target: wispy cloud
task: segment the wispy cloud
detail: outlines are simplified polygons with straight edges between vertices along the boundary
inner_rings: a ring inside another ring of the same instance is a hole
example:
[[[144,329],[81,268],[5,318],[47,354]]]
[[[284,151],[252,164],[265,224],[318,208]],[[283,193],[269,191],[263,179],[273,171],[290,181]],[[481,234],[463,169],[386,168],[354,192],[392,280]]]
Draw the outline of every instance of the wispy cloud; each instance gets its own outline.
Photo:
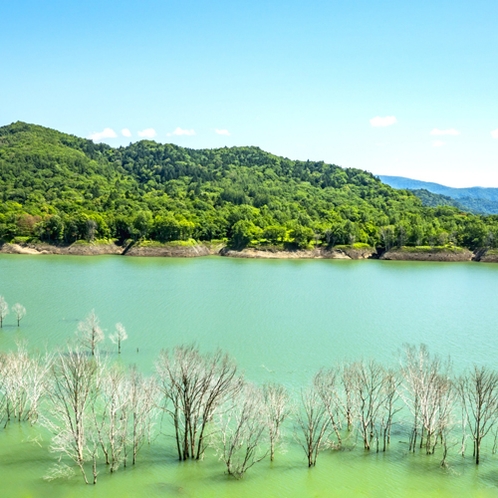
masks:
[[[100,141],[107,138],[116,138],[117,136],[116,132],[112,129],[110,128],[106,128],[101,132],[95,132],[90,134],[88,138],[96,142]]]
[[[226,129],[215,129],[216,134],[226,136],[230,136],[230,132]]]
[[[444,130],[442,130],[435,128],[430,133],[431,135],[436,136],[448,135],[453,136],[460,135],[459,131],[453,128]]]
[[[491,136],[496,139],[498,139],[498,129],[491,131]]]
[[[156,131],[152,128],[148,128],[138,132],[138,135],[143,138],[146,138],[151,139],[157,136],[157,135]]]
[[[127,128],[125,128],[121,130],[121,134],[125,137],[131,137],[132,135],[131,131]]]
[[[385,127],[390,126],[398,122],[395,116],[390,116],[382,117],[378,116],[371,119],[370,118],[370,122],[371,126],[376,127]]]
[[[433,147],[441,147],[445,145],[445,142],[444,142],[440,140],[437,140],[433,142]]]
[[[196,134],[194,129],[183,129],[179,127],[178,127],[172,132],[167,134],[167,136],[192,136]]]

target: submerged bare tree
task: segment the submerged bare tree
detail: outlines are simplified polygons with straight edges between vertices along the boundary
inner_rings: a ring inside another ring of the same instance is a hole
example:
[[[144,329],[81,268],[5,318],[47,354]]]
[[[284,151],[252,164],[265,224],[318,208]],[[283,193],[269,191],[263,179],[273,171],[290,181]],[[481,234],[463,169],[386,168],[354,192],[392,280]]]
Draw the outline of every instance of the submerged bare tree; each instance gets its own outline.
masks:
[[[90,462],[92,469],[92,483],[97,483],[97,455],[98,439],[96,434],[93,430],[93,422],[91,408],[95,401],[99,387],[99,367],[95,359],[90,358],[79,349],[65,351],[57,354],[52,369],[52,382],[48,394],[50,405],[50,415],[43,418],[44,425],[54,434],[50,449],[61,457],[66,456],[78,467],[86,483],[90,482],[88,478],[86,464]]]
[[[128,339],[128,335],[127,335],[125,327],[120,323],[117,323],[115,332],[109,336],[110,340],[115,344],[117,345],[118,353],[119,355],[121,352],[121,343],[127,339]]]
[[[465,426],[469,428],[471,437],[473,441],[473,455],[476,465],[480,463],[481,444],[483,439],[497,423],[498,417],[498,373],[487,368],[474,366],[473,370],[468,374],[460,378],[457,383],[457,388],[463,410]],[[464,445],[462,445],[462,455],[464,451]]]
[[[19,422],[28,420],[33,424],[38,418],[40,401],[47,389],[47,373],[50,368],[51,359],[49,355],[42,356],[37,354],[28,355],[26,342],[17,342],[17,350],[0,355],[0,421],[6,425],[9,421],[14,420]]]
[[[282,425],[289,414],[289,396],[284,386],[280,384],[271,383],[263,385],[263,394],[264,406],[266,417],[266,424],[268,429],[268,433],[270,445],[270,461],[274,460],[275,449],[281,439],[281,435]]]
[[[296,425],[295,436],[297,441],[306,454],[308,467],[315,466],[319,452],[323,449],[330,424],[330,418],[323,402],[315,387],[316,386],[312,386],[307,389],[301,391],[301,402],[295,414]]]
[[[91,355],[94,357],[98,344],[104,340],[104,334],[100,326],[99,320],[93,309],[84,320],[78,323],[76,334],[81,346],[91,351]]]
[[[111,473],[117,470],[125,461],[128,421],[128,409],[130,401],[124,371],[118,367],[111,366],[103,369],[98,395],[91,398],[92,427],[95,431],[107,465],[108,465]]]
[[[398,391],[400,380],[398,372],[394,370],[390,369],[385,372],[384,385],[384,402],[381,408],[380,415],[381,423],[382,451],[386,451],[391,441],[391,432],[395,414],[401,411],[401,406],[399,406],[399,396]]]
[[[339,368],[327,369],[329,370],[322,369],[316,374],[313,380],[313,385],[325,408],[329,418],[330,424],[335,435],[336,441],[331,442],[332,446],[337,449],[341,448],[342,444],[342,432],[343,426],[342,421],[343,417],[351,408],[347,398],[345,402],[341,395],[340,388],[341,377]]]
[[[22,319],[26,314],[26,308],[22,305],[19,303],[17,303],[12,306],[11,310],[16,316],[17,324],[18,328],[20,326],[20,322]]]
[[[156,415],[158,388],[155,378],[146,378],[134,369],[132,369],[127,378],[129,398],[129,420],[128,441],[132,454],[132,465],[136,464],[138,452],[144,443],[151,440],[151,435]],[[124,464],[126,467],[126,458]]]
[[[378,452],[381,428],[380,425],[380,411],[384,404],[386,395],[385,386],[386,374],[384,368],[373,360],[366,363],[362,361],[353,363],[346,367],[348,376],[351,383],[351,393],[353,410],[363,442],[363,446],[365,450],[371,450],[371,445],[373,439],[376,443]]]
[[[174,429],[178,456],[179,460],[200,459],[203,455],[206,445],[205,440],[207,428],[212,419],[216,409],[228,398],[235,396],[240,390],[242,383],[241,379],[237,376],[237,368],[234,362],[225,354],[218,350],[213,354],[203,354],[193,346],[179,346],[171,352],[163,351],[160,355],[157,365],[157,371],[159,375],[160,387],[164,402],[164,408],[171,418]]]
[[[353,411],[353,379],[351,376],[351,371],[348,367],[348,365],[344,365],[341,370],[341,379],[343,391],[343,399],[342,401],[344,417],[345,417],[347,430],[350,431],[353,429],[353,420],[354,416]]]
[[[3,326],[3,322],[5,318],[8,314],[9,313],[9,309],[8,305],[3,296],[0,296],[0,328],[4,327]]]
[[[262,442],[266,428],[267,416],[265,412],[265,405],[263,393],[254,386],[247,384],[236,394],[236,396],[228,402],[230,406],[225,406],[218,413],[216,417],[216,426],[218,430],[213,438],[216,450],[221,460],[225,463],[228,474],[238,479],[242,477],[248,469],[263,459],[268,453],[268,449],[262,449]]]
[[[435,436],[437,432],[441,409],[446,412],[446,407],[441,407],[442,401],[449,402],[451,398],[447,392],[451,387],[449,371],[451,366],[449,361],[444,362],[437,356],[431,356],[426,346],[422,344],[418,347],[406,344],[401,361],[401,371],[403,378],[401,393],[402,398],[413,415],[413,424],[410,439],[409,451],[415,451],[418,437],[420,436],[420,449],[425,445],[427,454],[433,454],[435,446]]]

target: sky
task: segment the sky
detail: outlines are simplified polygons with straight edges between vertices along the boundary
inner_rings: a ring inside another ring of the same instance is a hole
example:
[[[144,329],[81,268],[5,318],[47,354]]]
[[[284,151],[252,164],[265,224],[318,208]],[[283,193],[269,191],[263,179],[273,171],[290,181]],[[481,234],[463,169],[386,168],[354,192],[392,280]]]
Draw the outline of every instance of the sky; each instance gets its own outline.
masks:
[[[198,0],[63,0],[17,0],[0,2],[0,126],[20,120],[118,146],[146,138],[197,149],[250,144],[291,159],[316,160],[367,170],[377,175],[397,175],[459,187],[477,186],[498,187],[498,2],[494,0],[328,0],[324,1]]]

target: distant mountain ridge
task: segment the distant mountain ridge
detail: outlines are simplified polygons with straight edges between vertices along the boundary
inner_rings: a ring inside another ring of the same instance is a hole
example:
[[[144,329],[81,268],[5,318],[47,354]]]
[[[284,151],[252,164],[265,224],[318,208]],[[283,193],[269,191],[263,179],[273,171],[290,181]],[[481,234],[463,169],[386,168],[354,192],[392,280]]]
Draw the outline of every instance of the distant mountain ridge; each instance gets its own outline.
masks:
[[[498,214],[498,188],[475,187],[461,188],[448,187],[437,183],[420,181],[404,177],[381,175],[379,177],[381,181],[396,189],[406,189],[414,192],[418,197],[422,198],[419,191],[424,190],[436,194],[451,198],[457,201],[458,206],[469,211],[485,214]]]

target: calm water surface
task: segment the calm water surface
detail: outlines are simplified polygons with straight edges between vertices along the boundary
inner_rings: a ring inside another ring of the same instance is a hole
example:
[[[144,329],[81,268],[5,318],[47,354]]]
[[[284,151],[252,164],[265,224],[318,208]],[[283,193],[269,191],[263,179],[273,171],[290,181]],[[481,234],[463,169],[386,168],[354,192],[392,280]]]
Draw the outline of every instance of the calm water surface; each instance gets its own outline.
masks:
[[[374,261],[339,261],[243,260],[215,257],[194,259],[36,256],[0,255],[0,292],[10,305],[20,301],[29,311],[18,330],[10,314],[0,335],[0,350],[13,349],[16,338],[27,338],[31,348],[55,348],[73,337],[78,322],[93,308],[110,334],[118,321],[124,324],[130,337],[123,345],[122,361],[150,372],[160,349],[193,342],[206,352],[220,347],[231,354],[249,379],[256,382],[278,381],[297,391],[318,369],[348,359],[375,358],[394,365],[397,351],[405,343],[426,343],[432,352],[451,356],[458,371],[475,363],[498,367],[498,265],[463,263],[429,263]],[[366,454],[358,447],[352,451],[320,454],[317,467],[308,471],[304,457],[289,437],[286,452],[278,455],[273,465],[266,461],[251,469],[242,481],[236,482],[224,476],[222,464],[211,454],[202,462],[177,464],[170,440],[159,438],[151,450],[142,450],[137,467],[111,476],[102,472],[97,487],[83,485],[81,480],[48,482],[42,479],[55,459],[47,450],[49,438],[38,429],[14,425],[0,432],[0,456],[1,496],[65,497],[152,496],[264,497],[341,496],[498,496],[498,458],[487,451],[481,467],[476,470],[469,460],[453,455],[449,469],[439,469],[438,458],[407,454],[404,433],[396,437],[388,454]],[[113,345],[108,340],[103,348],[112,351]]]

